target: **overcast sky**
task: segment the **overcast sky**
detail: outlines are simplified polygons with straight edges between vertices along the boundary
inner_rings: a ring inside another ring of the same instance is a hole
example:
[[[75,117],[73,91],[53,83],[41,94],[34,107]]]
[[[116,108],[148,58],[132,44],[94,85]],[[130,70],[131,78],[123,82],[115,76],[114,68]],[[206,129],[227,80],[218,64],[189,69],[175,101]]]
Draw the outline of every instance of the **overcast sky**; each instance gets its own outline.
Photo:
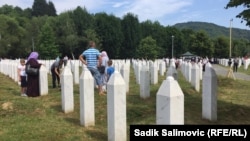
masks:
[[[245,26],[245,22],[241,23],[241,19],[236,18],[236,15],[244,9],[241,7],[226,9],[224,8],[229,0],[49,0],[53,2],[58,14],[70,10],[74,10],[78,6],[85,7],[89,13],[93,13],[104,12],[108,14],[112,14],[116,16],[121,18],[129,12],[137,15],[140,22],[144,21],[148,19],[152,21],[159,21],[161,25],[166,26],[171,26],[177,23],[189,22],[190,21],[195,21],[212,23],[229,28],[230,26],[230,20],[233,19],[231,25],[233,28],[250,29],[248,26]],[[23,9],[32,7],[33,0],[0,0],[0,6],[6,4],[20,7]]]

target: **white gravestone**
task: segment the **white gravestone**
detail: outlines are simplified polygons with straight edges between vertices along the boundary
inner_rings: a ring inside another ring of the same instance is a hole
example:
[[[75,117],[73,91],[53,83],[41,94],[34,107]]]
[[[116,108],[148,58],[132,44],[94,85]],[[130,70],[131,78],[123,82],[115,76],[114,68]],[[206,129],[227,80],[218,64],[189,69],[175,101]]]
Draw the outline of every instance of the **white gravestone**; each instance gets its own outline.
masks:
[[[158,82],[158,68],[156,63],[154,62],[150,62],[150,74],[151,78],[150,76],[151,82],[151,84],[157,84]]]
[[[200,90],[200,71],[198,65],[199,64],[194,63],[191,69],[191,84],[195,89],[198,93]]]
[[[41,65],[39,72],[39,86],[40,90],[39,88],[40,94],[41,96],[46,95],[48,95],[48,73],[47,68],[43,65]]]
[[[64,113],[69,113],[74,111],[74,105],[73,88],[73,78],[72,73],[69,67],[64,67],[64,68],[60,76],[61,78],[61,89],[62,105],[62,109]]]
[[[74,61],[73,68],[73,72],[74,84],[79,84],[79,66],[76,61]]]
[[[129,82],[130,78],[129,80],[130,74],[129,76],[130,72],[130,67],[128,63],[126,63],[122,65],[121,68],[121,72],[120,72],[124,79],[126,84],[126,91],[128,94],[129,90]]]
[[[82,73],[80,77],[80,86],[79,84],[80,92],[80,124],[86,127],[95,125],[95,117],[94,100],[94,79],[91,73],[87,68],[88,67],[83,67],[83,69]]]
[[[214,69],[212,67],[210,63],[207,63],[206,66],[202,82],[202,118],[207,119],[212,121],[216,121],[217,119],[217,76]]]
[[[111,75],[110,79],[107,84],[107,103],[108,123],[108,141],[127,141],[127,133],[126,105],[126,85],[124,80],[120,73],[117,71],[116,71]]]
[[[184,95],[177,81],[171,76],[170,76],[165,80],[164,80],[159,89],[157,93],[156,104],[156,124],[163,124],[172,125],[176,124],[183,125],[184,123]]]
[[[140,78],[140,97],[145,99],[146,98],[150,97],[150,75],[149,70],[147,66],[142,66],[142,68],[140,72],[141,77]]]

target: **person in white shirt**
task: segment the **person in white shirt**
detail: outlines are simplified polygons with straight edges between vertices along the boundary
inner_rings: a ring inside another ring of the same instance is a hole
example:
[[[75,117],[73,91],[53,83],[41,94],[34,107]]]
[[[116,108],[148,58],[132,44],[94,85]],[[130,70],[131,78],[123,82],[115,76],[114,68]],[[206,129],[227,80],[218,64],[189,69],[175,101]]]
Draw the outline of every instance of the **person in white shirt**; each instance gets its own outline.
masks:
[[[17,72],[19,81],[21,88],[21,96],[28,96],[26,95],[27,87],[27,76],[25,70],[25,61],[24,59],[20,59],[20,64],[18,66],[18,74]]]

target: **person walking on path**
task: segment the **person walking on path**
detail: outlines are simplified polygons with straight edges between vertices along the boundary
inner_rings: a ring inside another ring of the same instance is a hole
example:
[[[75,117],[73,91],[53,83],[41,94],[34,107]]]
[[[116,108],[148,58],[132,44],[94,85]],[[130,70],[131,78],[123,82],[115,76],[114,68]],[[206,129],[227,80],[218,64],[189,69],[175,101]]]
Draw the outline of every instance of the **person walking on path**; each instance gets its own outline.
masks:
[[[24,59],[20,59],[20,64],[18,66],[18,74],[17,72],[19,80],[19,81],[21,88],[21,96],[28,96],[26,95],[27,87],[27,76],[25,70],[25,61]]]
[[[105,94],[102,88],[103,84],[101,80],[101,75],[97,67],[99,67],[100,66],[102,61],[101,54],[95,47],[95,43],[94,41],[90,41],[89,44],[89,48],[86,50],[81,54],[80,53],[79,59],[82,63],[86,65],[89,70],[94,78],[97,85],[98,85],[99,95],[105,95]]]
[[[32,97],[36,97],[40,96],[39,87],[39,74],[37,75],[31,75],[27,74],[27,96]],[[37,68],[40,69],[41,65],[43,65],[38,62],[38,56],[39,56],[38,52],[31,52],[27,60],[27,63],[25,64],[31,64],[29,65],[33,68]]]
[[[214,64],[212,65],[217,75],[224,76],[226,76],[227,72],[228,74],[228,69],[219,65],[220,64]],[[242,79],[240,80],[250,81],[250,75],[244,74],[246,73],[237,72],[239,73],[234,73],[235,79]]]

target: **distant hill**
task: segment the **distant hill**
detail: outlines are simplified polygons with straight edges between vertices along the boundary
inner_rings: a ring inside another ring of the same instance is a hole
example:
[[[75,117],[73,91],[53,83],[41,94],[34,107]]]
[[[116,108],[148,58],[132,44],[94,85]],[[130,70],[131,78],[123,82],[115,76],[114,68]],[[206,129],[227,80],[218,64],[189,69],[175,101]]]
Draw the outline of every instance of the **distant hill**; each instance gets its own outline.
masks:
[[[208,35],[212,38],[216,38],[220,36],[224,36],[229,37],[230,35],[230,31],[229,27],[225,27],[217,25],[212,23],[200,22],[187,22],[185,23],[178,23],[173,26],[177,28],[178,29],[191,29],[195,31],[203,30],[207,32]],[[232,28],[232,38],[239,39],[245,39],[250,40],[250,30],[236,28]]]

